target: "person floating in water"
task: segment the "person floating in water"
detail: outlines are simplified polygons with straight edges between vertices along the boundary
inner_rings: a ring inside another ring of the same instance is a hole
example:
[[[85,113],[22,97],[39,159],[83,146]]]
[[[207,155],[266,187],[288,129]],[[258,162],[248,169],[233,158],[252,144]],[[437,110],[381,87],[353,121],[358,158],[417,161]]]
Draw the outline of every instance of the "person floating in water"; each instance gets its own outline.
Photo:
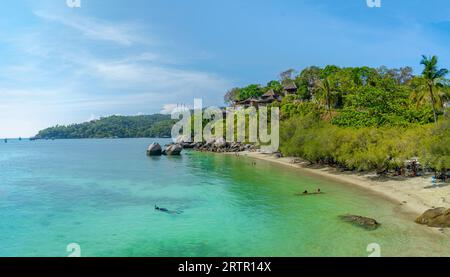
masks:
[[[299,193],[294,195],[301,196],[309,196],[323,194],[323,193],[319,187],[317,190],[317,191],[310,192],[307,190],[306,190],[302,193],[301,194]]]
[[[171,211],[165,208],[157,207],[159,206],[155,205],[155,210],[158,211],[167,213],[172,214],[180,214],[183,212],[181,211]]]
[[[156,205],[155,206],[155,210],[161,211],[164,212],[169,212],[169,210],[165,208],[161,208]]]

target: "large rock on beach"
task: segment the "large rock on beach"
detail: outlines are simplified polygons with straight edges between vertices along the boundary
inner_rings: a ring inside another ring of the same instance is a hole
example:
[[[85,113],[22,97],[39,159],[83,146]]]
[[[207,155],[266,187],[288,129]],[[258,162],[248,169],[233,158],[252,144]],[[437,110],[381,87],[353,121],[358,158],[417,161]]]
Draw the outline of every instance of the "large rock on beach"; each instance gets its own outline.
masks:
[[[344,215],[339,217],[344,221],[352,223],[356,225],[364,228],[368,230],[373,230],[377,229],[380,225],[376,220],[371,218],[355,215]]]
[[[147,153],[148,156],[161,156],[162,154],[162,149],[160,144],[158,143],[152,143],[152,144],[148,146]]]
[[[439,208],[430,209],[426,211],[420,216],[416,219],[415,223],[426,225],[430,227],[443,228],[450,228],[450,209],[449,209],[443,207]]]

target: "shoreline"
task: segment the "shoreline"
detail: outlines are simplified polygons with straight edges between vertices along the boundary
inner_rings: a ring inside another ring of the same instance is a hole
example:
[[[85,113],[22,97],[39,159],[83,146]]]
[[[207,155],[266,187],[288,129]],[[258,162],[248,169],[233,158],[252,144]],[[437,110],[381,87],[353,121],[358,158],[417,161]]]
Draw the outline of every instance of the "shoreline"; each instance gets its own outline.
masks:
[[[432,187],[431,176],[410,178],[404,177],[379,177],[374,173],[364,173],[359,175],[354,173],[340,172],[334,168],[326,166],[318,167],[312,167],[303,162],[294,163],[295,158],[289,157],[278,158],[271,155],[258,152],[251,152],[245,151],[238,154],[244,156],[255,159],[262,160],[297,169],[302,171],[308,174],[329,179],[344,184],[356,186],[369,191],[392,201],[398,205],[398,211],[409,215],[415,218],[429,209],[440,207],[450,208],[450,185]]]

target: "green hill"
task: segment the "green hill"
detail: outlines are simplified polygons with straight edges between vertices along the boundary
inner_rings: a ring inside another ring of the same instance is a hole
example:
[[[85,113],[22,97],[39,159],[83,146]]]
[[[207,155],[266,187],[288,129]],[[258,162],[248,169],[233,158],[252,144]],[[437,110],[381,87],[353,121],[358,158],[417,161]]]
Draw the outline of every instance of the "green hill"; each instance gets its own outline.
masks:
[[[127,116],[111,116],[79,124],[75,124],[64,126],[59,125],[42,130],[34,137],[37,139],[70,139],[93,138],[129,138],[152,137],[170,137],[171,129],[175,121],[171,120],[170,115],[155,114],[153,115]]]

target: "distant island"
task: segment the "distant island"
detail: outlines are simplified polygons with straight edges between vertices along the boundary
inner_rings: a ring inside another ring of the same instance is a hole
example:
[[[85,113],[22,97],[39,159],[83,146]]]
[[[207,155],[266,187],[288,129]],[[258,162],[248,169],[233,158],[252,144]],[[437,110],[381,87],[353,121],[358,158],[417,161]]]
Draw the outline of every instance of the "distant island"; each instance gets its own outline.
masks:
[[[40,131],[33,139],[72,139],[95,138],[131,138],[154,137],[169,137],[171,133],[171,129],[175,121],[171,119],[170,115],[156,114],[151,115],[127,116],[118,116],[116,115],[102,118],[79,124],[73,124],[65,126],[61,125],[57,125]]]

